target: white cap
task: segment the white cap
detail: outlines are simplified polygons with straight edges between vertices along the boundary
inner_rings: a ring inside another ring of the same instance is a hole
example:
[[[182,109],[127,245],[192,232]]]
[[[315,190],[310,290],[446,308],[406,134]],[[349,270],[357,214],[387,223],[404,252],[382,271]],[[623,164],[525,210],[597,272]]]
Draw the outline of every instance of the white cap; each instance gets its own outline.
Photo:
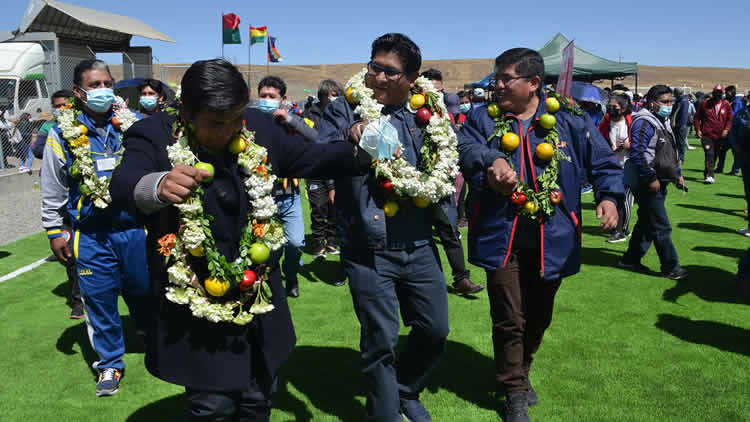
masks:
[[[625,91],[625,95],[629,97],[630,101],[633,101],[633,93],[630,91]]]
[[[473,97],[479,97],[484,98],[485,94],[485,92],[483,88],[475,88],[473,91]]]

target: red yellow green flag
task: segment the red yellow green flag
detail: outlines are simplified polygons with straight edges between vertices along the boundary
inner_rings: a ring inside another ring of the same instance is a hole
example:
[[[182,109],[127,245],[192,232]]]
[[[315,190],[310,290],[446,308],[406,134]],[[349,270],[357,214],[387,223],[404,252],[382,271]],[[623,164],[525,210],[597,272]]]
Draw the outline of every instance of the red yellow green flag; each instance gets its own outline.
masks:
[[[248,28],[250,29],[251,45],[258,43],[263,43],[267,34],[267,27],[263,26],[255,28],[252,25]]]

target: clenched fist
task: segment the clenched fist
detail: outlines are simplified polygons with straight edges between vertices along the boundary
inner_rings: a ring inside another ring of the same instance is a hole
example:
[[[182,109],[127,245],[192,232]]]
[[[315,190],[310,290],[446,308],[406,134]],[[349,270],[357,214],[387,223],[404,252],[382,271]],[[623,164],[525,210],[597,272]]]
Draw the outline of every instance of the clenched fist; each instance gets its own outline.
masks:
[[[203,180],[211,177],[210,173],[203,170],[199,170],[194,167],[185,165],[176,165],[166,176],[162,178],[157,188],[157,195],[159,199],[165,202],[176,203],[183,203],[200,184]]]
[[[516,187],[518,182],[516,172],[512,169],[504,158],[499,158],[494,161],[491,167],[487,168],[487,178],[490,188],[503,195],[509,195]]]

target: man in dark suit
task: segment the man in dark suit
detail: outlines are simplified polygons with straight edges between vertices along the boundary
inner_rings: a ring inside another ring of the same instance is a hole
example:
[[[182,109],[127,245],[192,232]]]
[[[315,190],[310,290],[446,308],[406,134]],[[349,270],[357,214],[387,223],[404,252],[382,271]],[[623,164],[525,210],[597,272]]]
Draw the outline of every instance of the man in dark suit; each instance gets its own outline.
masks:
[[[212,217],[210,227],[218,251],[230,263],[238,257],[243,229],[248,223],[249,202],[237,156],[229,151],[228,144],[244,126],[255,133],[255,142],[266,149],[271,171],[280,177],[343,177],[366,172],[370,162],[369,155],[345,141],[324,145],[306,142],[300,137],[289,135],[267,115],[256,109],[248,109],[249,95],[241,74],[228,62],[218,59],[195,62],[183,77],[179,113],[158,113],[131,128],[125,137],[126,152],[110,186],[113,199],[120,205],[134,207],[148,227],[147,247],[151,280],[151,304],[154,316],[148,329],[146,366],[155,377],[186,387],[187,420],[236,421],[266,421],[270,419],[271,400],[279,367],[290,355],[295,343],[295,334],[279,271],[280,251],[274,252],[265,264],[270,270],[267,282],[271,287],[274,310],[256,317],[245,326],[224,322],[214,323],[193,316],[189,307],[170,302],[164,295],[168,280],[163,256],[157,253],[157,241],[165,235],[179,231],[178,209],[171,205],[182,203],[201,185],[204,212]],[[216,168],[212,182],[200,184],[210,178],[206,171],[183,165],[172,166],[165,147],[175,143],[174,122],[190,129],[193,153],[202,161],[211,163]]]

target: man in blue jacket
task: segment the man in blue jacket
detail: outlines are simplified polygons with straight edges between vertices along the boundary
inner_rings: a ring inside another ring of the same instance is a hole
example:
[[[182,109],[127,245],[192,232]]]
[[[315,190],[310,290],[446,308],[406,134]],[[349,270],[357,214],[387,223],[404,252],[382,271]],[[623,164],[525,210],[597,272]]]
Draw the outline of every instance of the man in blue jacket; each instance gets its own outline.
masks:
[[[747,206],[750,206],[750,105],[746,105],[734,115],[728,139],[731,145],[735,148],[736,154],[736,158],[740,163],[742,171],[744,190]],[[748,227],[737,230],[740,234],[750,237],[750,217],[749,215]]]
[[[400,422],[403,416],[414,422],[431,421],[429,414],[419,401],[419,396],[443,354],[448,333],[448,314],[447,291],[432,233],[433,216],[438,213],[455,227],[455,210],[446,199],[440,204],[422,208],[403,206],[395,216],[386,219],[382,202],[369,175],[335,180],[337,221],[341,243],[341,261],[349,280],[355,311],[361,325],[361,366],[368,386],[366,412],[368,420],[380,422]],[[374,99],[384,105],[383,114],[390,115],[390,123],[397,131],[404,158],[416,166],[424,139],[423,131],[417,124],[414,113],[405,107],[421,66],[421,53],[416,44],[404,35],[389,33],[373,41],[365,84],[374,91]],[[342,99],[329,104],[323,117],[318,141],[329,143],[349,139],[357,141],[367,123],[354,113],[354,106]],[[399,307],[405,324],[412,328],[400,354],[396,355],[399,327]]]
[[[470,182],[475,205],[469,228],[469,261],[485,269],[492,321],[497,384],[505,396],[504,422],[529,422],[528,405],[536,404],[538,399],[528,380],[532,360],[551,321],[554,298],[563,277],[574,275],[579,271],[581,252],[581,223],[580,184],[585,174],[594,187],[598,216],[603,231],[611,230],[618,223],[617,205],[624,197],[622,169],[610,147],[580,108],[566,99],[554,115],[555,125],[550,128],[548,116],[541,118],[547,109],[546,99],[541,87],[544,76],[544,60],[535,50],[514,47],[495,59],[497,104],[472,109],[459,136],[460,169]],[[519,142],[505,142],[502,151],[493,135],[497,122],[504,122]],[[550,150],[544,139],[556,128],[559,150],[570,159],[551,160],[544,152]],[[545,173],[558,171],[554,189],[547,193],[551,182]],[[523,184],[534,198],[520,198],[518,184]]]
[[[688,146],[688,142],[687,138],[688,134],[688,124],[690,104],[687,95],[685,95],[682,88],[677,87],[672,90],[675,100],[672,114],[670,118],[673,132],[676,138],[677,146],[680,162],[684,162],[686,150]]]

